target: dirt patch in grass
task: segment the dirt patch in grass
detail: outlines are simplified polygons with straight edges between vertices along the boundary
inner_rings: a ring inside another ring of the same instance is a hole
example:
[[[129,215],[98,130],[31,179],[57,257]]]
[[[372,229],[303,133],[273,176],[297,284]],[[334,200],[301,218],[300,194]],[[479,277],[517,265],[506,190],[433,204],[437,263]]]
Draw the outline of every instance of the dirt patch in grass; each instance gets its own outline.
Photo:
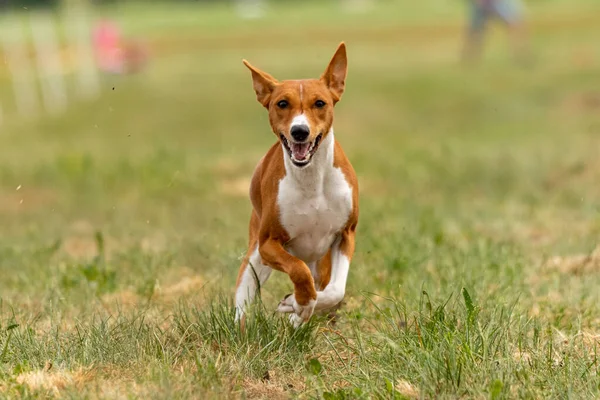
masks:
[[[600,335],[598,332],[582,331],[572,335],[566,334],[556,329],[554,337],[553,352],[553,362],[557,365],[562,365],[566,357],[573,356],[587,358],[595,360],[600,346]]]
[[[556,256],[552,257],[546,262],[545,267],[560,272],[561,274],[574,275],[582,275],[596,273],[600,272],[600,244],[590,254],[581,254],[566,256]]]
[[[248,378],[244,379],[242,385],[248,398],[257,399],[287,399],[292,397],[292,392],[302,392],[305,387],[303,380],[297,377],[288,376],[286,380],[278,373],[274,371],[266,371],[262,380]]]
[[[39,210],[44,209],[51,210],[58,200],[58,194],[52,190],[44,188],[28,187],[20,185],[11,190],[4,189],[0,193],[0,213],[5,214],[12,214]]]
[[[223,180],[220,184],[220,191],[224,194],[235,197],[245,197],[249,196],[249,190],[251,181],[251,177],[239,177],[241,178],[229,179]]]
[[[128,289],[117,292],[107,294],[102,297],[102,302],[106,308],[110,309],[113,304],[120,306],[118,308],[131,309],[139,305],[143,299],[139,295]]]
[[[76,220],[67,229],[66,237],[62,240],[59,252],[61,256],[76,260],[89,260],[99,254],[98,242],[96,236],[97,230],[91,222],[84,220]],[[103,234],[102,238],[104,249],[104,255],[108,258],[122,247],[120,243],[117,239]]]
[[[406,398],[411,399],[416,399],[420,398],[420,394],[418,389],[414,385],[409,382],[405,380],[399,380],[396,382],[395,389],[396,391]]]
[[[64,238],[61,243],[59,254],[65,257],[79,261],[91,259],[99,254],[98,241],[96,236],[98,231],[89,221],[79,220],[71,224]],[[113,237],[104,233],[102,234],[102,238],[104,249],[104,256],[109,260],[117,253],[130,248],[140,248],[144,253],[153,254],[159,254],[167,250],[168,244],[168,240],[165,234],[161,232],[154,232],[140,239],[128,240]]]
[[[96,241],[93,237],[81,236],[69,236],[63,240],[60,250],[61,254],[69,258],[76,260],[88,260],[98,255],[98,249]],[[105,244],[105,255],[110,255],[116,246],[117,241],[110,239]]]
[[[583,345],[587,352],[590,357],[595,357],[600,347],[600,332],[594,332],[584,331],[579,333],[581,336],[581,340]]]
[[[124,380],[117,377],[114,379],[100,381],[97,385],[98,389],[98,398],[115,399],[128,399],[132,398],[131,394],[134,393],[141,397],[146,397],[141,395],[144,394],[149,395],[151,391],[147,386],[143,388],[134,381],[132,380]]]
[[[523,351],[517,350],[513,352],[513,359],[515,362],[527,364],[531,361],[531,354],[525,351]]]
[[[563,100],[560,108],[570,115],[592,114],[596,114],[600,112],[600,91],[588,90],[586,91],[573,93],[565,97]]]
[[[286,399],[290,398],[290,394],[286,392],[283,388],[278,385],[269,382],[265,382],[246,379],[243,384],[246,394],[248,398],[259,399]]]
[[[186,276],[177,282],[161,289],[158,293],[162,300],[175,300],[181,296],[196,292],[202,289],[206,282],[204,278],[198,275],[194,276]]]
[[[33,390],[44,390],[52,393],[58,397],[64,389],[70,386],[80,387],[93,378],[92,371],[82,369],[75,372],[60,370],[53,370],[51,364],[47,364],[44,369],[33,371],[23,373],[17,376],[16,380],[19,384],[24,385]]]
[[[186,266],[178,266],[170,269],[166,275],[160,278],[158,286],[155,294],[165,299],[196,293],[206,284],[207,280],[195,270]]]
[[[167,248],[167,239],[166,235],[160,232],[155,233],[145,237],[141,240],[140,245],[141,248],[145,253],[158,254],[166,250]]]
[[[169,307],[186,297],[192,296],[197,303],[196,296],[202,295],[202,289],[206,283],[206,279],[189,268],[183,267],[176,268],[163,278],[159,278],[156,282],[150,296],[145,296],[129,288],[102,296],[102,303],[105,309],[109,311],[132,310],[142,304],[146,303],[150,300],[149,304],[160,308]]]
[[[250,177],[255,168],[258,164],[260,159],[264,156],[263,152],[265,152],[269,149],[266,147],[260,152],[250,152],[246,154],[239,154],[232,156],[227,155],[219,158],[215,161],[213,169],[214,172],[223,176],[246,174]]]

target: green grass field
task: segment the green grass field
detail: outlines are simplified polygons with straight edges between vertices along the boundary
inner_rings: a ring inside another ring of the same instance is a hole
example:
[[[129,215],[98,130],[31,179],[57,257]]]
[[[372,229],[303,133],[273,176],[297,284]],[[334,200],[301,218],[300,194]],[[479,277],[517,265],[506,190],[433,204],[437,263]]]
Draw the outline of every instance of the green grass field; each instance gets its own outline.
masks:
[[[343,11],[338,3],[308,2],[298,9],[291,4],[274,6],[263,20],[242,21],[226,6],[129,5],[102,11],[117,16],[128,34],[146,37],[154,56],[147,70],[136,76],[103,77],[103,93],[97,101],[73,103],[65,115],[24,120],[11,111],[11,88],[7,71],[0,68],[0,97],[4,111],[0,134],[0,398],[303,398],[326,399],[417,398],[557,398],[590,399],[600,396],[600,104],[600,5],[596,0],[530,1],[528,11],[535,63],[527,69],[513,63],[501,27],[491,30],[485,58],[479,66],[464,69],[457,61],[461,45],[464,3],[427,0],[419,2],[381,2],[363,14]],[[336,135],[356,169],[361,187],[361,210],[355,258],[351,266],[345,301],[333,321],[321,315],[295,332],[275,310],[278,301],[292,289],[285,275],[274,273],[249,319],[248,332],[242,335],[233,323],[233,289],[240,259],[245,250],[250,206],[246,190],[255,164],[273,142],[265,110],[256,102],[248,70],[241,63],[243,57],[281,79],[319,76],[340,40],[348,45],[349,69],[346,92],[336,111]]]

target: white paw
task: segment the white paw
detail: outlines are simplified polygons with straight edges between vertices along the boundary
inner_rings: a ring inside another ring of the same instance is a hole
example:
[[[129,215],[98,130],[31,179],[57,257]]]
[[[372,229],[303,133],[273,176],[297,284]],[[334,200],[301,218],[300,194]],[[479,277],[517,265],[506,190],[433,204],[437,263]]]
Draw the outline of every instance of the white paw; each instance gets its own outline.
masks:
[[[290,319],[296,327],[302,322],[306,321],[312,316],[316,304],[316,300],[311,300],[305,305],[301,305],[296,302],[295,296],[292,294],[287,296],[280,302],[277,311],[284,313],[293,313]],[[301,322],[294,321],[294,318]]]
[[[236,323],[240,322],[240,321],[244,316],[244,309],[241,307],[236,307],[236,310],[234,322]]]
[[[304,322],[301,317],[294,313],[295,314],[290,314],[289,319],[290,322],[294,328],[297,328]]]

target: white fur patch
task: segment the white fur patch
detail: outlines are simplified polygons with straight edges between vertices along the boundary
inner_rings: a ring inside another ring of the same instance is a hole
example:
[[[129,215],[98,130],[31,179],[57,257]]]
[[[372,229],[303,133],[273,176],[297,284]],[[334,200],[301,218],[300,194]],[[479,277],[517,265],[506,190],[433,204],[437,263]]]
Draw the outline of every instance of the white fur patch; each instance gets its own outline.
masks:
[[[291,128],[295,126],[305,126],[309,127],[309,123],[307,118],[303,113],[294,117],[290,125],[290,129]]]
[[[339,246],[333,249],[332,256],[331,278],[328,285],[323,291],[317,292],[317,301],[316,310],[327,309],[333,307],[342,301],[345,295],[345,291],[349,268],[350,263],[348,257],[344,254],[340,252]]]
[[[288,156],[284,153],[284,159],[286,175],[279,183],[278,202],[280,213],[280,220],[290,239],[285,247],[293,255],[308,263],[315,262],[324,256],[335,240],[341,230],[345,227],[352,209],[352,190],[341,170],[333,165],[334,139],[333,130],[326,135],[321,144],[313,156],[310,164],[302,168],[298,168],[294,166]]]
[[[296,327],[297,327],[305,321],[309,320],[313,313],[317,304],[317,300],[310,300],[307,304],[303,306],[298,304],[295,299],[293,295],[292,295],[281,302],[278,308],[279,312],[291,313],[289,318],[291,323]]]
[[[235,297],[236,309],[236,321],[238,321],[244,313],[245,306],[252,302],[258,290],[257,277],[261,287],[267,280],[272,272],[271,268],[263,264],[257,246],[256,248],[249,258],[249,262],[244,271],[239,285],[237,288]]]

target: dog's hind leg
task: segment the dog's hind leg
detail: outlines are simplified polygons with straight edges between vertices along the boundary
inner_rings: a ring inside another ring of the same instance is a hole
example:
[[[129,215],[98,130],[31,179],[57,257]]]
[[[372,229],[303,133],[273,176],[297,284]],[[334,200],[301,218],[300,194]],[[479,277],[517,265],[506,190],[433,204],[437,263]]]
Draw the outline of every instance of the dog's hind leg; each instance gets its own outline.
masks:
[[[345,295],[345,291],[350,264],[354,249],[354,232],[344,231],[340,237],[334,243],[331,248],[330,263],[330,276],[327,284],[321,291],[317,292],[317,303],[315,307],[317,311],[333,308],[341,303]]]
[[[258,240],[257,236],[258,224],[258,216],[253,212],[250,223],[250,242],[248,251],[240,267],[237,280],[235,297],[236,313],[235,320],[241,322],[243,327],[245,323],[245,309],[254,299],[256,294],[267,280],[272,272],[271,268],[263,263],[258,250]]]
[[[254,251],[250,254],[241,266],[237,285],[235,298],[236,308],[236,322],[244,318],[245,309],[254,299],[256,294],[269,277],[272,271],[272,269],[261,262],[261,258],[258,251],[258,247],[255,247]]]

